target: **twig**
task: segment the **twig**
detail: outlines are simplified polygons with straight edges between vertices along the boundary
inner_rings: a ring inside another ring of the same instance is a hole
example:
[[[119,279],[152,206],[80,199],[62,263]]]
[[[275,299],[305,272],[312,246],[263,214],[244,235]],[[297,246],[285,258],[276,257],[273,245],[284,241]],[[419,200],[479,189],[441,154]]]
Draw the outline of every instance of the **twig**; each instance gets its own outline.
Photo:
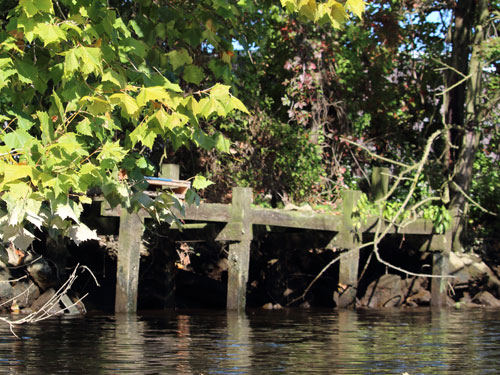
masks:
[[[78,304],[81,300],[87,296],[87,294],[75,302],[70,306],[63,308],[58,307],[62,297],[68,292],[77,278],[77,271],[80,269],[88,271],[92,275],[98,286],[97,279],[91,270],[87,267],[78,264],[66,281],[48,301],[37,311],[33,312],[22,318],[17,320],[11,320],[4,317],[0,317],[0,321],[7,323],[10,327],[10,329],[14,336],[18,337],[13,329],[15,326],[30,323],[38,322],[59,314],[66,310],[70,307]],[[14,298],[15,299],[24,294],[29,288],[22,293]]]
[[[466,193],[464,191],[456,182],[452,181],[451,182],[454,188],[456,188],[462,194],[463,194],[466,199],[471,203],[482,211],[489,214],[494,216],[498,216],[498,214],[490,211],[481,206],[479,203],[474,200]]]

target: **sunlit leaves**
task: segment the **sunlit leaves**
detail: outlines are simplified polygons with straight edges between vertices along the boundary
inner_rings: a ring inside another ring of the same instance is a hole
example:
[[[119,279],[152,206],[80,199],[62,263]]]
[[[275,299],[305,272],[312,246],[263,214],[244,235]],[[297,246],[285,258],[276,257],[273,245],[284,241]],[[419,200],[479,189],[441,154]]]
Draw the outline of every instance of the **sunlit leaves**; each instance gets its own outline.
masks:
[[[43,42],[45,46],[62,40],[66,40],[66,34],[58,25],[54,24],[38,24],[34,30],[34,34],[38,36]]]
[[[194,179],[192,185],[193,188],[198,190],[203,189],[214,183],[205,177],[201,175],[197,175]]]
[[[346,10],[350,11],[358,17],[361,17],[365,7],[365,2],[362,0],[349,0],[345,3],[333,0],[322,1],[312,0],[281,0],[281,5],[286,8],[290,12],[295,12],[311,21],[322,23],[329,22],[335,28],[341,28],[347,19],[348,17]]]
[[[101,152],[99,153],[98,158],[100,160],[110,159],[119,162],[124,158],[127,153],[127,152],[124,148],[120,146],[119,142],[110,142],[108,141],[107,143],[103,145]]]
[[[74,73],[78,71],[86,77],[90,74],[101,75],[103,70],[102,63],[102,52],[100,48],[78,46],[64,53],[65,57],[64,64],[64,75],[67,79],[71,78]]]
[[[134,119],[138,118],[140,108],[135,99],[129,95],[125,93],[118,93],[110,96],[109,99],[112,104],[117,104],[120,106],[122,115],[127,118]]]
[[[2,30],[0,49],[0,89],[6,102],[0,105],[0,120],[4,126],[0,138],[1,157],[0,162],[0,202],[7,206],[9,214],[0,225],[0,232],[8,226],[8,241],[16,239],[24,247],[34,239],[23,227],[27,222],[37,228],[49,228],[73,239],[76,243],[94,238],[96,233],[80,224],[82,205],[91,201],[86,194],[89,188],[98,187],[109,203],[130,208],[139,202],[132,195],[141,194],[133,179],[140,179],[145,170],[154,170],[148,153],[169,143],[175,149],[185,145],[228,152],[231,142],[215,129],[207,129],[206,121],[238,111],[249,113],[243,103],[232,95],[228,85],[214,85],[210,66],[217,66],[218,77],[229,83],[233,53],[231,39],[233,33],[225,28],[235,20],[238,8],[224,1],[217,1],[202,11],[203,17],[193,18],[184,24],[184,16],[169,9],[169,16],[152,14],[147,17],[126,14],[101,1],[71,0],[57,4],[49,0],[20,0],[19,5],[9,14],[9,29]],[[206,62],[194,51],[208,47],[217,49]],[[198,189],[208,185],[207,181],[196,179]],[[220,38],[221,31],[230,37]]]
[[[39,13],[44,12],[49,13],[53,13],[53,6],[51,0],[19,0],[19,6],[21,7],[28,17],[32,17]]]
[[[12,164],[2,164],[0,167],[0,172],[3,173],[3,177],[1,181],[2,186],[7,183],[21,179],[30,175],[31,173],[31,167],[26,165]]]
[[[361,18],[363,13],[365,9],[365,4],[363,0],[347,0],[346,4],[347,8],[348,9],[358,17]]]

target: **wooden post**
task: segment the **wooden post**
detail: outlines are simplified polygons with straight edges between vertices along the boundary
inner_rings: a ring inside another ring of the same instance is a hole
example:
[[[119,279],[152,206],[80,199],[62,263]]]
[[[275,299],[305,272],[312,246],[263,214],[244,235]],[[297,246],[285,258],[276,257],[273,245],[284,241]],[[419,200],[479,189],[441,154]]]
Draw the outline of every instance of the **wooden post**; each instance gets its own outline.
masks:
[[[448,275],[449,264],[449,260],[452,244],[452,231],[448,230],[445,235],[442,235],[443,239],[444,247],[441,252],[433,254],[433,275],[438,276],[444,276]],[[445,307],[447,302],[447,292],[448,278],[432,278],[431,285],[431,307]]]
[[[173,307],[175,306],[175,287],[176,283],[175,276],[175,261],[173,260],[177,255],[175,249],[170,249],[167,254],[165,258],[161,258],[165,260],[163,293],[164,308]],[[160,177],[168,179],[179,180],[180,176],[180,166],[177,164],[163,164],[161,167]]]
[[[142,241],[143,223],[143,219],[136,213],[129,213],[126,209],[122,208],[120,218],[117,264],[117,274],[115,304],[115,313],[135,313],[137,309],[137,300],[140,258],[140,246]]]
[[[352,213],[361,194],[361,191],[342,191],[343,205],[343,226],[342,233],[338,233],[349,253],[340,260],[339,271],[339,286],[344,288],[339,297],[338,308],[355,308],[356,304],[357,284],[359,261],[359,249],[354,249],[362,242],[361,233],[356,233],[352,220]]]
[[[237,229],[241,233],[234,233],[242,239],[240,241],[229,245],[228,268],[227,305],[228,310],[244,311],[246,304],[246,295],[249,267],[251,242],[253,237],[252,232],[251,212],[252,194],[252,188],[235,187],[232,192],[231,218],[229,223],[231,228]]]
[[[180,166],[177,164],[164,164],[161,166],[161,170],[160,177],[161,177],[169,179],[179,180],[180,172]]]
[[[140,248],[142,241],[142,235],[144,228],[144,217],[136,213],[130,213],[125,209],[121,207],[120,218],[117,269],[117,276],[115,302],[115,313],[135,313],[137,310],[137,304],[138,286],[140,262]],[[161,177],[175,179],[179,179],[179,166],[175,164],[166,164],[162,166]],[[166,283],[170,284],[168,278]]]
[[[389,168],[383,167],[374,167],[372,173],[372,184],[371,188],[372,192],[372,197],[374,200],[378,200],[384,197],[388,193],[389,181],[389,176],[390,172]]]

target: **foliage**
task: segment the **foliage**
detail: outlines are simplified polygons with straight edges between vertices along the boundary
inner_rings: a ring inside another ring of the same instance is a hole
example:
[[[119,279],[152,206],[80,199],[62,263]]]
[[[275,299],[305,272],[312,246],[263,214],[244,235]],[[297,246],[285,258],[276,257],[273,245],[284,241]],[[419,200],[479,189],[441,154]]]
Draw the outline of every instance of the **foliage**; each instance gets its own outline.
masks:
[[[417,210],[405,207],[399,216],[396,216],[402,206],[402,202],[397,201],[371,202],[366,194],[362,194],[357,203],[356,207],[353,211],[353,217],[355,220],[355,224],[359,227],[371,217],[382,217],[385,221],[390,222],[394,220],[396,225],[404,225],[417,219],[422,218],[433,222],[435,232],[439,234],[444,234],[451,224],[451,216],[445,205],[431,204],[421,205]]]
[[[199,124],[212,117],[222,117],[236,110],[247,112],[243,103],[231,94],[227,85],[219,84],[194,92],[191,85],[200,83],[204,75],[184,46],[189,43],[198,48],[208,40],[217,46],[228,47],[219,41],[214,23],[192,32],[190,39],[168,41],[174,46],[163,61],[157,61],[157,47],[151,39],[163,26],[165,38],[181,14],[172,13],[169,20],[149,19],[140,16],[124,18],[104,1],[63,1],[56,3],[45,1],[23,1],[9,12],[8,23],[0,34],[0,86],[3,103],[0,166],[3,215],[1,221],[4,242],[13,241],[18,248],[26,248],[35,237],[31,229],[49,228],[70,237],[78,243],[96,235],[79,220],[84,204],[92,202],[87,194],[90,189],[99,188],[110,203],[132,209],[142,206],[153,209],[153,201],[141,192],[144,188],[143,175],[154,171],[147,153],[159,142],[171,142],[175,148],[190,144],[200,147],[225,149],[227,142],[218,131],[208,135]],[[213,12],[232,11],[215,7]]]

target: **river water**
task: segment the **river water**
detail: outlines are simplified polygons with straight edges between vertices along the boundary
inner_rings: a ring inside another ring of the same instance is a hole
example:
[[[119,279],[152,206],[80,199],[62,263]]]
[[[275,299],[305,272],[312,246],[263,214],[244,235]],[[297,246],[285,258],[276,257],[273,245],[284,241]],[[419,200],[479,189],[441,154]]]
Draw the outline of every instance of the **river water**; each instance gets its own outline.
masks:
[[[245,315],[211,310],[146,312],[134,316],[90,314],[84,317],[55,318],[15,329],[20,338],[13,337],[7,325],[0,326],[0,374],[289,374],[435,374],[500,374],[500,310],[472,309],[468,310],[434,311],[429,309],[364,311],[306,310],[291,310],[277,311],[248,311]]]

